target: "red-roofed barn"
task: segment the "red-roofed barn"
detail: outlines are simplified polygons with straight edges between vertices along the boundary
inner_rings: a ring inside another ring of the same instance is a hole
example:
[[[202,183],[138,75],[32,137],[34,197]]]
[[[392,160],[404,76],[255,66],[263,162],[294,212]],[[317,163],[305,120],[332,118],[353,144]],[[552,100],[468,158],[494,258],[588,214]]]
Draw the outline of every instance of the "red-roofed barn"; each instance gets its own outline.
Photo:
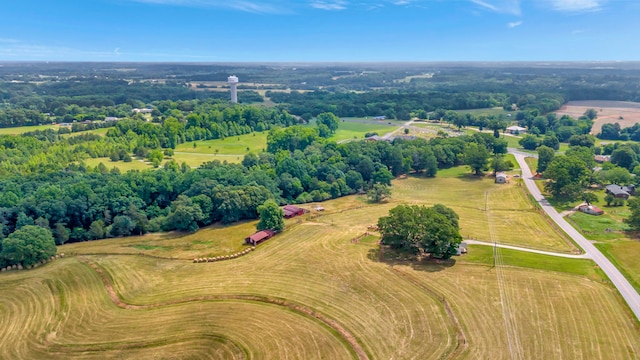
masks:
[[[255,246],[260,243],[274,236],[275,235],[275,231],[271,230],[263,230],[257,232],[250,236],[246,238],[245,239],[245,243],[251,245]]]
[[[294,205],[287,205],[283,207],[284,217],[285,218],[291,218],[305,214],[305,210]]]

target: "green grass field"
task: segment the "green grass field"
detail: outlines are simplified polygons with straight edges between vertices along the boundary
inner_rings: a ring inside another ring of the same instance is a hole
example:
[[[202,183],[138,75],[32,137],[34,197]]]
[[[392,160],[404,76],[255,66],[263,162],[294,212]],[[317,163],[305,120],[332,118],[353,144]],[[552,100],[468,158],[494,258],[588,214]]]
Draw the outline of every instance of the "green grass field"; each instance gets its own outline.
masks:
[[[350,139],[355,139],[362,140],[367,132],[377,132],[381,136],[396,129],[398,125],[360,123],[351,121],[341,121],[339,127],[335,134],[328,139],[337,142]]]
[[[491,247],[469,246],[470,254],[447,261],[401,260],[388,249],[380,249],[372,235],[353,242],[398,203],[432,204],[440,201],[460,213],[462,229],[480,235],[490,230],[502,242],[565,251],[572,249],[534,209],[517,184],[497,185],[489,178],[468,177],[464,168],[443,170],[435,179],[409,178],[395,181],[390,203],[371,204],[359,196],[350,196],[322,203],[326,211],[287,221],[287,229],[245,256],[233,260],[195,264],[186,259],[227,254],[243,249],[242,239],[254,231],[255,221],[207,228],[193,234],[161,234],[65,245],[58,251],[73,255],[30,271],[0,273],[0,358],[92,358],[357,359],[459,359],[562,358],[611,359],[636,358],[640,352],[640,329],[618,295],[592,263],[500,249],[499,266],[495,267]]]
[[[100,163],[102,163],[109,169],[116,167],[122,172],[125,172],[131,170],[148,170],[153,169],[153,166],[145,162],[135,159],[130,162],[119,161],[115,162],[111,161],[107,156],[103,158],[88,158],[84,160],[84,161],[87,166],[96,167]]]
[[[37,126],[26,126],[18,127],[4,128],[0,128],[0,135],[17,135],[38,130],[43,130],[52,129],[57,131],[60,127],[57,125],[39,125]]]
[[[495,107],[493,108],[472,109],[466,110],[459,110],[455,111],[461,114],[467,114],[467,113],[471,114],[475,116],[479,116],[483,115],[488,116],[495,116],[511,114],[513,115],[515,113],[512,111],[506,111],[501,107]]]
[[[238,155],[243,156],[249,152],[259,153],[266,149],[268,132],[254,132],[254,133],[237,136],[233,136],[223,139],[203,140],[183,143],[178,145],[175,150],[177,152],[204,154]]]
[[[412,178],[395,181],[393,194],[403,201],[432,204],[441,203],[451,207],[460,215],[461,233],[463,237],[486,241],[498,241],[502,243],[541,249],[551,249],[561,252],[572,252],[576,250],[569,240],[563,237],[555,226],[534,207],[527,196],[524,188],[514,181],[504,185],[494,183],[493,178],[488,176],[478,178],[463,167],[440,171],[436,178],[427,180]]]

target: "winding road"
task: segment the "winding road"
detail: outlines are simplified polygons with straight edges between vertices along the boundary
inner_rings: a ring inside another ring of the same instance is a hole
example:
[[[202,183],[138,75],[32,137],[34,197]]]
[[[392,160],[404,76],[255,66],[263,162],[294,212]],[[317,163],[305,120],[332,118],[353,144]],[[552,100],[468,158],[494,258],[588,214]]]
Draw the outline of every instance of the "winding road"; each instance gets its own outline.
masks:
[[[605,273],[620,293],[634,314],[637,320],[640,320],[640,296],[630,283],[614,265],[588,240],[567,222],[564,219],[550,204],[541,193],[532,178],[532,174],[524,158],[532,155],[512,149],[508,151],[514,155],[522,171],[522,177],[527,188],[532,195],[549,217],[573,239],[577,245],[583,249],[588,257],[592,259]]]

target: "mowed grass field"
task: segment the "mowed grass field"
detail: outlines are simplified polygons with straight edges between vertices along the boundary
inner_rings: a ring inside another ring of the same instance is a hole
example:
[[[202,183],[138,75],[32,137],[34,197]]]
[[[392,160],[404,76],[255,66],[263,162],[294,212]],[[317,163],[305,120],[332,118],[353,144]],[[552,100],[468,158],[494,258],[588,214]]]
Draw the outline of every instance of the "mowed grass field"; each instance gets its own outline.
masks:
[[[57,131],[60,127],[57,125],[39,125],[35,126],[28,126],[16,127],[4,128],[0,128],[0,135],[19,135],[28,132],[39,130],[43,130],[52,129]]]
[[[375,205],[356,195],[322,203],[326,210],[287,221],[287,229],[244,257],[220,262],[195,264],[185,258],[232,253],[243,248],[242,239],[254,231],[255,221],[204,229],[194,234],[162,234],[66,245],[58,251],[73,255],[33,270],[0,274],[0,358],[104,359],[119,358],[302,359],[549,359],[553,358],[632,359],[640,355],[640,328],[619,297],[592,262],[500,250],[500,266],[495,267],[491,247],[470,246],[470,254],[448,261],[400,260],[388,249],[382,252],[372,236],[353,241],[398,203],[432,204],[439,202],[452,207],[460,214],[462,228],[479,235],[490,225],[499,241],[569,252],[572,247],[561,238],[533,241],[520,233],[536,226],[540,213],[527,210],[527,201],[517,184],[497,185],[491,180],[465,177],[466,168],[443,170],[436,179],[410,178],[394,181],[392,201]],[[544,228],[533,234],[537,239],[548,236]],[[506,216],[506,212],[525,212],[528,216]],[[512,229],[500,224],[510,218]]]
[[[141,161],[137,159],[133,159],[133,161],[129,162],[119,161],[115,162],[111,161],[107,156],[102,158],[88,158],[83,161],[88,166],[95,167],[102,163],[109,169],[116,167],[122,172],[125,172],[131,170],[148,170],[153,169],[153,166],[148,163]]]
[[[559,232],[555,226],[534,207],[527,196],[526,189],[513,177],[508,184],[495,184],[492,176],[476,177],[465,167],[459,167],[438,172],[437,178],[427,180],[411,178],[394,182],[393,194],[401,202],[405,201],[417,204],[432,204],[441,203],[454,209],[460,216],[461,235],[465,238],[492,242],[496,241],[501,243],[525,247],[571,253],[576,251],[575,246]],[[517,169],[512,173],[520,173]]]

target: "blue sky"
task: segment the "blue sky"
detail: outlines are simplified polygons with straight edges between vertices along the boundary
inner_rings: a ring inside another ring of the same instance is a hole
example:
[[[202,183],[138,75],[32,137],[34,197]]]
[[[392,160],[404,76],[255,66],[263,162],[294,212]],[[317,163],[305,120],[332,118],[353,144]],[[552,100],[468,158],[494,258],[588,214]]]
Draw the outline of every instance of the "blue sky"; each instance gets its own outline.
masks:
[[[47,61],[185,61],[193,62],[342,61],[578,61],[640,60],[640,49],[637,45],[640,32],[640,2],[633,0],[268,0],[6,0],[0,7],[0,61],[40,60]]]

